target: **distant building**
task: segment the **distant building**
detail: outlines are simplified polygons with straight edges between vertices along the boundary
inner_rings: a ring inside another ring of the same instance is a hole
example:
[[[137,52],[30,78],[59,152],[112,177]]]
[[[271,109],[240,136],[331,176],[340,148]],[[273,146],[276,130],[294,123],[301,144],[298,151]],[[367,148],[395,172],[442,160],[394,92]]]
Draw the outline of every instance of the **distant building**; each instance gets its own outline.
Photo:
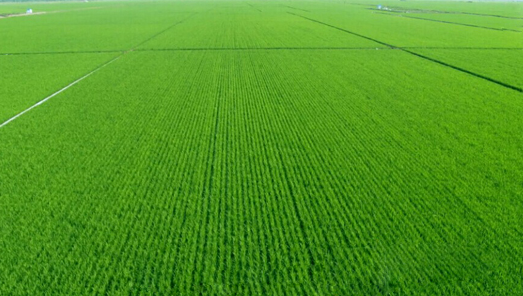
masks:
[[[380,9],[382,9],[382,5],[378,5],[377,8],[378,9],[382,10]]]
[[[30,8],[29,7],[26,11],[26,14],[32,14],[33,12],[34,11]]]

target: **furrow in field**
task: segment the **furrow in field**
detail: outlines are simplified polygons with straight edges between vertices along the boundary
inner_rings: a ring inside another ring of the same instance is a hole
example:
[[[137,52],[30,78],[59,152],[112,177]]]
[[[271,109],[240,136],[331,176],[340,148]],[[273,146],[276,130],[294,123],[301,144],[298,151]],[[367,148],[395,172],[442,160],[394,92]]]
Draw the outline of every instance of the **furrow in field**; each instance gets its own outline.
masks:
[[[370,145],[370,147],[364,149],[370,149],[375,146],[379,147],[379,145]],[[477,227],[482,228],[484,227],[481,223],[477,225]],[[440,237],[442,240],[445,236],[446,235],[441,235]],[[397,151],[401,151],[401,146],[399,146]],[[364,136],[360,138],[366,138],[367,140],[368,136]],[[340,147],[349,147],[344,145],[343,145]],[[450,198],[448,202],[452,202],[452,198],[451,200]],[[316,110],[317,110],[317,107],[311,109]],[[430,165],[433,166],[437,166],[434,164]],[[298,76],[292,76],[295,77],[300,77]],[[316,207],[310,207],[313,208],[318,208]],[[307,101],[311,101],[309,100],[304,100]],[[332,179],[336,179],[338,178],[334,178]],[[427,209],[429,208],[431,207],[427,207]],[[476,221],[480,221],[482,220],[478,220]],[[420,228],[420,232],[422,228]],[[464,209],[468,209],[468,206],[467,208]],[[317,95],[320,96],[320,94]],[[378,174],[378,172],[375,173]],[[315,155],[317,154],[312,154]],[[404,162],[407,163],[409,162]],[[288,126],[287,124],[286,126]],[[300,151],[299,149],[298,151]],[[363,147],[362,148],[363,150]],[[339,176],[338,177],[339,179]]]
[[[293,153],[289,155],[294,155],[294,153],[296,153],[296,157],[300,159],[300,161],[305,161],[308,157],[305,155],[299,155],[302,150],[297,147],[296,146],[296,150],[293,149]],[[301,180],[303,178],[308,178],[306,175],[311,172],[307,170],[302,172],[296,171],[295,170],[292,176],[299,176]],[[312,195],[307,198],[304,197],[309,195],[308,194],[304,192],[300,192],[302,193],[297,195],[304,199],[304,201],[311,200],[316,200]],[[276,81],[283,81],[277,77],[275,77],[275,81],[270,81],[272,82],[270,84],[279,89],[287,89],[284,87],[279,87],[277,82]],[[307,208],[312,210],[313,209],[318,210],[322,209],[322,205],[321,203],[319,204],[311,205],[307,206]],[[290,129],[294,130],[294,128],[291,128],[295,126],[296,125],[291,122],[287,122],[283,124],[282,125],[282,126],[291,127]],[[300,136],[301,135],[296,135],[290,138],[300,139],[304,139],[304,135]],[[290,178],[285,178],[291,180],[293,184],[297,184],[297,181],[292,177],[288,177]],[[288,109],[289,108],[294,110],[298,109],[297,106],[289,105]],[[324,220],[329,215],[325,216],[321,219],[313,219],[318,222]],[[322,240],[327,246],[325,247],[329,248],[328,245],[329,245],[328,240],[326,242],[324,236]],[[316,215],[311,212],[309,212],[308,217],[315,217]],[[354,222],[352,223],[346,223],[345,227],[346,226],[353,224],[351,225],[355,225],[359,224]],[[334,215],[339,218],[343,217],[343,213],[337,213],[341,215]],[[306,183],[312,184],[315,184],[314,180],[310,180]],[[302,167],[295,164],[290,167],[295,167],[299,168]],[[281,118],[296,118],[294,117],[282,116]],[[311,225],[312,221],[308,221],[307,225]],[[361,246],[363,251],[367,247],[365,246]],[[362,288],[366,283],[360,283],[360,284]],[[286,113],[285,110],[280,110],[280,112]],[[317,246],[318,241],[316,241],[314,246]],[[317,112],[317,106],[315,106],[316,108],[310,110],[316,110]],[[333,244],[336,246],[340,246],[339,242],[338,244]],[[330,210],[329,214],[333,214],[332,210],[331,212]],[[309,147],[310,143],[308,144],[303,144],[308,146]],[[306,162],[310,164],[310,160]],[[345,273],[342,277],[346,276]],[[303,110],[300,107],[299,110]],[[314,188],[312,188],[308,190],[312,190]],[[324,211],[325,214],[328,211]],[[345,241],[345,243],[350,243],[346,241]],[[344,272],[340,270],[339,272]],[[338,228],[341,229],[345,229],[343,228]],[[317,248],[313,248],[311,249],[315,249]],[[349,254],[344,254],[347,255]]]

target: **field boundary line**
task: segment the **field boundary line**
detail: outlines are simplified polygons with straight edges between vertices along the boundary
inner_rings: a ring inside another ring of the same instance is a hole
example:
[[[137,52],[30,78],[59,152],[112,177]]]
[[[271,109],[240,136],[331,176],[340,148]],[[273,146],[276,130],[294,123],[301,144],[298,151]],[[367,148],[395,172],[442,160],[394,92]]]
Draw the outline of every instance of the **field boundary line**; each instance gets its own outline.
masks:
[[[256,10],[261,13],[263,12],[261,10],[257,8],[253,5],[249,3],[245,3],[253,9]]]
[[[182,23],[193,16],[198,13],[194,13],[189,16],[173,24],[143,41],[135,45],[128,49],[110,50],[104,50],[82,51],[75,51],[53,52],[33,52],[11,53],[0,53],[0,57],[2,55],[6,56],[13,55],[23,55],[56,54],[74,54],[89,53],[93,54],[104,53],[117,53],[124,54],[128,52],[136,50],[136,48],[142,45],[158,36],[179,24]]]
[[[374,42],[385,46],[391,48],[400,48],[393,45],[380,41],[376,39],[359,34],[339,27],[335,26],[307,17],[290,12],[286,12],[289,14],[306,19],[307,20],[321,24],[325,26],[351,34],[360,37]]]
[[[35,12],[30,14],[24,13],[8,14],[0,15],[0,19],[4,19],[16,17],[24,17],[29,16],[40,15],[50,13],[48,12]]]
[[[326,46],[326,47],[248,47],[227,47],[219,48],[209,47],[169,48],[146,48],[132,49],[136,52],[173,51],[239,51],[286,50],[374,50],[377,48],[381,50],[402,49],[446,50],[483,50],[487,51],[492,50],[508,50],[523,51],[523,48],[513,47],[458,47],[424,46],[402,46],[397,48],[383,47],[330,47]],[[4,53],[0,53],[0,56],[38,55],[83,54],[94,54],[117,53],[123,54],[131,50],[125,50],[119,49],[117,50],[82,51],[45,52],[26,52]]]
[[[492,17],[508,19],[514,19],[518,20],[523,19],[523,17],[508,16],[498,15],[486,14],[469,12],[457,11],[430,10],[415,8],[410,9],[402,7],[389,7],[389,12],[397,13],[401,13],[424,14],[459,14],[479,16],[486,17]],[[369,10],[374,10],[381,11],[376,8],[366,8]],[[372,5],[368,7],[376,7]]]
[[[375,14],[385,15],[394,17],[405,18],[420,20],[427,21],[442,23],[446,24],[457,25],[475,28],[485,29],[498,31],[521,32],[521,31],[513,29],[498,28],[481,26],[469,24],[460,23],[447,21],[439,20],[424,18],[409,16],[401,14],[393,14],[381,12],[375,12]]]
[[[493,50],[510,50],[523,51],[523,48],[501,48],[503,47],[496,48],[474,47],[418,47],[414,46],[410,47],[391,47],[387,46],[383,47],[377,47],[372,47],[258,47],[260,48],[252,47],[239,47],[209,48],[146,48],[136,49],[133,51],[140,52],[171,51],[260,51],[283,50],[377,50],[393,50],[414,49],[437,50],[486,50],[484,51]]]
[[[225,47],[223,48],[170,48],[148,49],[136,49],[135,52],[144,52],[167,51],[260,51],[283,50],[374,50],[378,49],[383,50],[389,50],[392,48],[384,47],[271,47],[249,48],[244,48],[240,47],[236,48],[232,47]]]
[[[87,74],[81,77],[59,90],[47,97],[39,101],[33,105],[12,117],[6,121],[0,124],[0,128],[2,128],[33,109],[43,104],[48,101],[52,98],[68,89],[83,80],[90,76],[101,69],[117,60],[127,53],[133,51],[137,47],[151,40],[161,34],[191,17],[197,13],[193,13],[188,17],[171,25],[165,29],[157,33],[127,50],[121,51],[116,51],[121,53],[109,61],[102,64]]]
[[[66,51],[44,52],[24,52],[4,53],[0,53],[0,56],[8,56],[27,55],[43,55],[64,54],[95,54],[116,53],[124,53],[127,51],[125,50],[96,50],[90,51],[86,50],[88,51]]]
[[[199,14],[196,12],[189,15],[189,16],[173,24],[161,31],[155,34],[143,41],[134,46],[126,52],[133,51],[138,47],[148,42],[162,34],[174,27],[184,22],[192,17],[197,14]]]
[[[281,6],[297,10],[306,12],[310,12],[309,10],[301,9],[302,8],[297,8],[292,6],[281,4]]]
[[[1,128],[7,125],[31,110],[43,104],[52,98],[78,83],[86,78],[90,76],[104,67],[119,59],[123,55],[120,55],[103,64],[99,66],[87,74],[78,79],[66,86],[52,94],[42,100],[39,101],[33,105],[21,112],[12,117],[4,122],[0,124],[0,128]]]
[[[459,47],[435,47],[425,46],[421,47],[411,46],[408,46],[404,47],[400,47],[403,49],[416,49],[437,50],[487,50],[485,51],[492,50],[523,50],[523,48],[511,47]]]
[[[482,79],[499,85],[504,87],[510,89],[523,93],[523,89],[519,87],[482,75],[457,66],[452,65],[442,61],[420,54],[404,48],[386,43],[354,32],[338,27],[329,24],[313,19],[290,12],[287,13],[297,16],[308,20],[314,22],[336,29],[359,37],[376,42],[376,43],[387,46],[391,48],[400,50],[404,52],[412,55],[438,64],[447,67]]]
[[[406,49],[402,49],[402,51],[409,53],[412,55],[425,59],[456,70],[472,75],[497,84],[505,87],[511,89],[515,90],[519,92],[523,92],[523,89],[495,79],[482,75],[457,66],[455,66],[439,60],[423,55]]]

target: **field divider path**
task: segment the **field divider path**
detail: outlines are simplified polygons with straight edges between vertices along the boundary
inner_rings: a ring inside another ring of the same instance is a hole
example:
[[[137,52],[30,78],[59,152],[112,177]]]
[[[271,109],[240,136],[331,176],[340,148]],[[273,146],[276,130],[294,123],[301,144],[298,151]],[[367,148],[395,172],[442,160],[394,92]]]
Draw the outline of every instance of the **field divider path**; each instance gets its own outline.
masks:
[[[464,73],[474,76],[493,83],[497,84],[506,88],[514,90],[518,92],[523,93],[523,89],[495,79],[476,73],[460,67],[455,66],[439,60],[417,53],[405,48],[386,43],[373,38],[350,31],[336,26],[325,23],[324,22],[307,17],[290,12],[287,13],[306,19],[313,22],[354,35],[377,43],[388,47],[393,49],[397,49],[415,56],[441,65]]]
[[[383,42],[373,38],[356,33],[342,28],[325,23],[321,21],[317,20],[297,14],[290,12],[286,12],[289,14],[317,23],[334,29],[338,30],[366,39],[393,49],[400,49],[399,47]]]
[[[523,19],[523,17],[515,17],[499,15],[486,14],[467,12],[462,12],[444,11],[436,10],[430,11],[429,9],[428,13],[433,14],[457,14],[470,15],[486,17],[493,17],[507,19]],[[420,9],[422,10],[417,10],[423,13],[427,13],[427,10],[426,10]],[[405,9],[403,8],[398,8],[401,9]],[[407,10],[405,11],[409,11],[411,10]],[[402,11],[397,11],[400,12]]]
[[[439,47],[423,46],[419,47],[415,46],[410,46],[405,47],[401,47],[401,49],[415,49],[436,50],[523,50],[523,48],[513,47]]]
[[[67,51],[35,52],[22,52],[4,53],[0,53],[0,56],[9,56],[28,55],[43,55],[64,54],[94,54],[115,53],[123,53],[127,51],[122,49],[116,50],[117,49],[113,50],[108,50],[86,51]]]
[[[346,50],[389,50],[408,49],[415,50],[417,49],[432,50],[510,50],[523,51],[523,48],[513,47],[434,47],[426,46],[394,47],[394,48],[386,46],[387,47],[220,47],[222,48],[208,47],[166,48],[146,48],[134,49],[131,51],[140,52],[153,52],[157,51],[161,52],[170,51],[266,51],[289,50],[335,50],[339,51]],[[130,50],[114,49],[116,50],[84,51],[74,51],[52,52],[28,52],[6,53],[0,53],[0,56],[35,55],[72,54],[82,54],[125,53]]]
[[[98,71],[119,59],[124,55],[135,50],[139,46],[149,41],[170,29],[179,24],[185,21],[197,13],[193,13],[188,17],[171,25],[165,29],[155,34],[143,41],[139,43],[127,50],[123,51],[116,51],[121,53],[120,54],[108,61],[100,65],[90,72],[74,81],[66,86],[45,98],[39,101],[33,105],[12,117],[0,124],[0,129],[4,127],[18,118],[35,108],[43,104],[48,101],[52,98],[63,92],[81,81],[87,78]]]
[[[476,73],[460,67],[452,65],[442,61],[423,55],[406,49],[402,49],[402,51],[409,53],[412,55],[416,56],[435,63],[466,73],[491,82],[513,90],[523,93],[523,89],[519,87],[511,85],[507,83],[488,77],[481,74]]]
[[[184,22],[188,19],[189,19],[197,13],[193,13],[187,17],[169,26],[163,30],[155,34],[143,41],[139,43],[127,51],[132,51],[136,49],[138,47],[157,37],[162,34],[176,26]]]
[[[389,12],[395,13],[428,14],[457,14],[470,15],[486,17],[492,17],[508,19],[523,19],[523,17],[510,16],[498,15],[478,13],[459,11],[453,11],[431,10],[415,8],[393,7],[389,7]],[[381,11],[373,5],[350,3],[352,5],[358,5],[370,7],[366,9],[370,10],[376,10]]]
[[[402,47],[390,47],[388,46],[378,47],[372,46],[374,47],[234,47],[212,48],[172,48],[149,48],[137,49],[133,51],[149,52],[162,51],[267,51],[290,50],[331,50],[335,51],[350,50],[395,50],[412,49],[441,50],[516,50],[523,51],[523,48],[509,47],[498,47],[494,48],[482,47],[426,47],[422,46]]]
[[[248,6],[257,11],[261,13],[263,12],[261,10],[257,8],[253,5],[249,3],[246,3]]]
[[[135,51],[151,52],[160,51],[267,51],[290,50],[373,50],[380,49],[384,50],[386,49],[390,50],[392,48],[378,47],[234,47],[212,48],[207,48],[203,47],[201,48],[160,48],[156,49],[152,48],[146,49],[136,49]]]
[[[109,61],[99,66],[87,74],[78,79],[61,89],[57,91],[49,96],[38,102],[21,112],[12,117],[6,121],[0,124],[0,128],[4,127],[5,126],[18,118],[33,109],[43,104],[52,98],[59,94],[88,77],[90,76],[104,67],[112,63],[121,57],[122,57],[122,55],[118,55]]]
[[[296,10],[307,12],[311,12],[309,10],[301,9],[302,8],[297,8],[292,6],[281,4],[281,6],[289,8]]]
[[[469,24],[446,21],[424,18],[409,16],[401,14],[395,14],[380,12],[375,12],[375,14],[385,15],[390,16],[396,17],[413,19],[427,21],[442,23],[447,24],[457,25],[470,27],[484,29],[499,31],[520,32],[522,32],[519,30],[500,28],[488,27]]]

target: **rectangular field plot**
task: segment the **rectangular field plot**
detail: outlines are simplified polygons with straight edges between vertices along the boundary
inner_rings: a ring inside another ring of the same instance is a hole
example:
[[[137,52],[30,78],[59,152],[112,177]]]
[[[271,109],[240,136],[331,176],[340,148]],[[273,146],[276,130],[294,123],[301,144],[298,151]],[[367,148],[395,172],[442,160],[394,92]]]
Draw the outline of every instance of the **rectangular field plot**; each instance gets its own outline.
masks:
[[[140,49],[168,49],[193,48],[204,49],[227,48],[247,49],[266,48],[301,48],[364,47],[371,48],[382,47],[378,43],[359,37],[350,35],[294,16],[286,12],[290,9],[278,10],[263,10],[247,5],[243,2],[238,2],[234,9],[216,8],[208,12],[199,13],[156,38],[142,45]]]
[[[134,3],[125,2],[119,5],[107,6],[89,10],[77,10],[60,13],[54,13],[24,17],[17,17],[2,19],[0,27],[0,35],[2,39],[0,43],[0,53],[66,52],[128,50],[148,39],[155,34],[184,19],[198,9],[197,4],[186,9],[183,4],[177,5],[170,5]]]
[[[395,50],[219,51],[132,52],[0,132],[0,181],[1,203],[0,252],[5,263],[0,265],[1,293],[36,291],[45,286],[49,293],[74,295],[96,290],[100,294],[314,295],[377,295],[386,289],[392,294],[429,295],[457,294],[478,295],[496,285],[496,293],[517,295],[523,292],[519,272],[523,256],[520,219],[523,214],[521,191],[523,138],[512,136],[523,129],[523,97],[520,93],[455,70]]]
[[[455,50],[447,50],[443,49],[429,50],[414,49],[413,51],[449,64],[454,66],[459,67],[513,86],[523,90],[523,64],[523,49],[511,50],[495,50],[481,49],[475,50],[471,49]]]
[[[431,21],[445,22],[449,25],[467,26],[476,27],[480,29],[491,30],[508,31],[523,32],[523,19],[508,19],[496,17],[488,17],[475,15],[459,14],[431,13],[433,14],[423,13],[414,14],[410,13],[411,14],[400,14],[404,17],[412,17],[424,19]]]
[[[483,48],[498,47],[523,48],[522,32],[487,30],[480,28],[461,26],[455,26],[447,24],[403,17],[399,14],[366,9],[365,7],[345,5],[332,6],[327,9],[312,10],[309,4],[308,9],[312,12],[298,11],[292,11],[293,13],[333,26],[383,42],[398,47],[479,47]]]
[[[10,56],[0,55],[0,124],[46,97],[58,91],[76,80],[92,71],[118,54],[113,53],[97,54],[69,54],[49,55],[45,54],[37,55],[12,55]]]

